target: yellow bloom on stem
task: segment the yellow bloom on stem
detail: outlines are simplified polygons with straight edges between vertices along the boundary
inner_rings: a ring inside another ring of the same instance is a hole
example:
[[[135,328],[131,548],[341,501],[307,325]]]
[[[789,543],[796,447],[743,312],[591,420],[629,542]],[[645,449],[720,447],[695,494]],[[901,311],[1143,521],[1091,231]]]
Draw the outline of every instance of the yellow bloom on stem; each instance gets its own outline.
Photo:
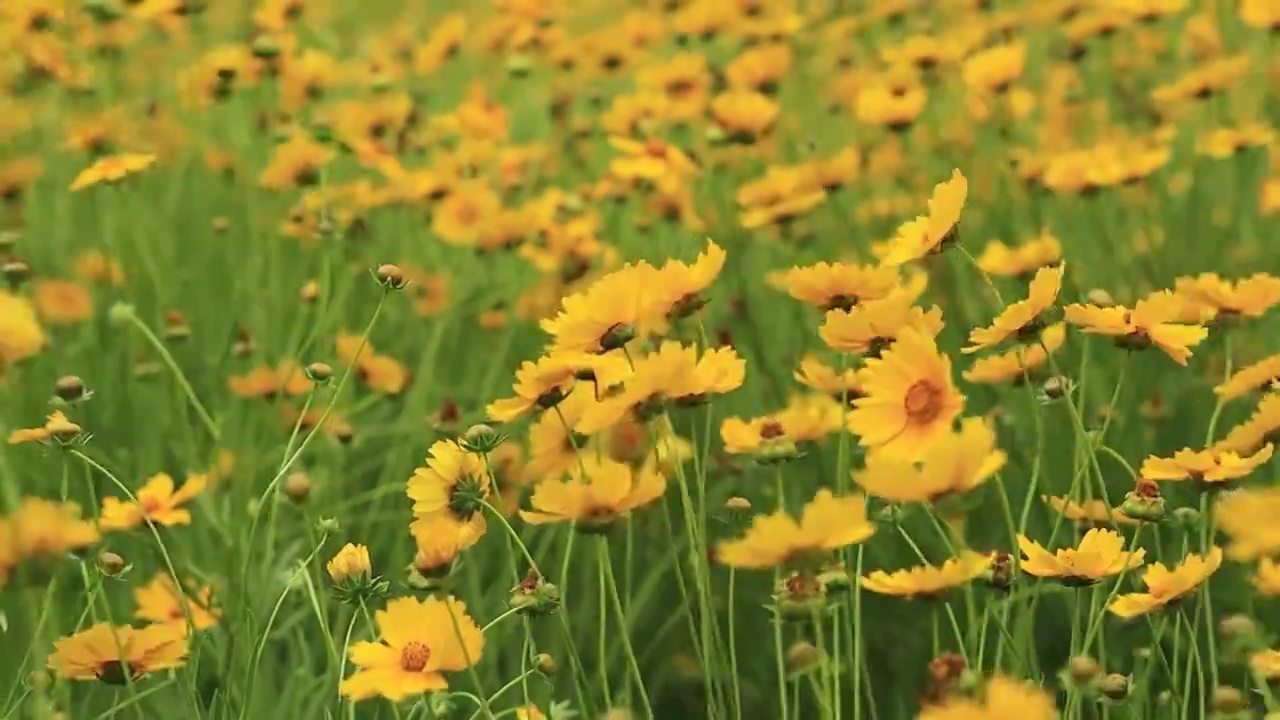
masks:
[[[1021,75],[1025,62],[1027,51],[1027,44],[1023,40],[989,47],[974,54],[964,61],[962,68],[962,76],[965,83],[971,90],[987,93],[1003,92]]]
[[[1222,452],[1212,449],[1198,451],[1187,448],[1177,451],[1172,458],[1150,456],[1144,461],[1139,474],[1145,478],[1158,481],[1175,481],[1192,480],[1205,489],[1224,487],[1226,483],[1238,480],[1250,474],[1258,467],[1272,458],[1273,446],[1268,444],[1252,455],[1242,457],[1233,452]]]
[[[1112,613],[1123,618],[1130,618],[1156,611],[1194,591],[1214,573],[1221,564],[1223,553],[1221,548],[1214,546],[1206,556],[1190,554],[1177,566],[1171,569],[1160,563],[1151,564],[1142,576],[1147,589],[1146,593],[1131,593],[1118,596],[1110,603],[1109,608]]]
[[[179,590],[172,577],[162,570],[145,586],[134,588],[133,592],[136,605],[135,618],[156,623],[170,623],[179,625],[186,631],[189,611],[191,623],[195,630],[200,631],[213,627],[219,620],[222,612],[213,605],[213,589],[208,586],[200,587],[193,593]]]
[[[416,549],[412,564],[412,568],[425,577],[430,577],[449,568],[462,551],[475,544],[479,537],[471,534],[457,532],[456,526],[440,517],[413,524],[411,529]]]
[[[353,365],[362,381],[376,392],[391,395],[400,393],[409,380],[409,372],[398,361],[386,356],[378,355],[371,344],[360,335],[344,334],[338,336],[335,342],[336,354],[343,363]]]
[[[1234,282],[1225,280],[1212,273],[1204,273],[1197,276],[1178,278],[1175,285],[1176,290],[1195,301],[1211,306],[1224,315],[1238,315],[1257,318],[1262,316],[1270,308],[1280,303],[1280,279],[1263,272]]]
[[[865,500],[861,495],[835,496],[825,487],[805,506],[798,521],[782,510],[766,515],[757,516],[740,539],[719,543],[714,555],[719,562],[732,567],[751,569],[762,569],[796,563],[805,563],[841,548],[863,542],[874,534],[876,526],[866,518]]]
[[[432,232],[445,242],[454,245],[466,246],[475,244],[486,222],[498,214],[502,208],[501,198],[489,185],[480,181],[469,181],[458,184],[439,204],[432,216]]]
[[[958,222],[967,197],[968,181],[957,168],[950,179],[936,185],[928,202],[928,213],[904,224],[891,242],[890,250],[881,260],[885,266],[899,266],[941,251],[958,237]]]
[[[107,684],[121,686],[140,680],[149,673],[180,667],[184,664],[189,648],[184,628],[174,624],[154,624],[141,628],[100,623],[57,641],[48,659],[48,666],[64,677],[74,680],[99,680]]]
[[[985,273],[992,276],[1017,277],[1032,273],[1041,268],[1057,264],[1061,261],[1062,249],[1059,240],[1046,230],[1040,236],[1015,247],[1010,247],[997,240],[991,240],[977,259],[978,266]]]
[[[978,358],[970,368],[962,373],[962,377],[969,382],[981,384],[993,384],[1007,382],[1019,383],[1026,380],[1029,372],[1046,364],[1050,356],[1064,345],[1066,334],[1066,327],[1064,323],[1057,323],[1047,327],[1040,332],[1039,343],[1024,345],[1004,353]]]
[[[1213,445],[1212,449],[1218,452],[1233,452],[1243,456],[1254,453],[1274,438],[1280,438],[1276,431],[1280,431],[1280,393],[1270,391],[1259,402],[1254,412],[1248,419],[1231,429],[1223,439]]]
[[[1125,551],[1124,537],[1115,531],[1095,528],[1085,533],[1077,548],[1064,548],[1052,553],[1037,543],[1022,535],[1018,536],[1018,544],[1025,558],[1018,565],[1024,572],[1038,577],[1058,579],[1065,584],[1076,585],[1092,584],[1102,579],[1139,566],[1143,563],[1145,550]]]
[[[848,429],[859,437],[860,444],[871,450],[912,460],[920,458],[928,448],[947,432],[963,408],[964,398],[952,384],[950,359],[939,352],[933,338],[914,329],[907,329],[881,357],[868,359],[861,374],[865,395],[854,402],[855,408],[848,416]]]
[[[1247,488],[1219,495],[1215,501],[1214,515],[1219,530],[1231,539],[1225,552],[1231,560],[1244,561],[1280,553],[1280,525],[1274,521],[1280,514],[1280,488]]]
[[[104,284],[116,287],[122,287],[125,281],[125,274],[119,262],[98,250],[88,250],[77,255],[73,261],[74,274],[83,281]],[[4,317],[8,313],[0,312],[0,317]]]
[[[970,344],[962,350],[965,354],[995,346],[1013,337],[1022,337],[1035,329],[1039,316],[1051,308],[1056,301],[1060,291],[1065,264],[1054,267],[1039,269],[1030,285],[1027,299],[1010,304],[993,320],[991,326],[972,329],[969,339]]]
[[[379,696],[395,702],[424,693],[447,690],[446,672],[459,672],[474,666],[480,659],[484,645],[484,637],[479,627],[468,613],[463,602],[452,597],[429,597],[423,600],[407,597],[390,600],[385,609],[374,614],[381,641],[355,643],[348,650],[349,659],[358,669],[340,683],[339,691],[342,695],[356,701]]]
[[[1214,388],[1215,394],[1224,401],[1238,398],[1258,390],[1267,390],[1273,387],[1280,379],[1280,354],[1274,354],[1238,370],[1223,382]]]
[[[965,550],[958,556],[949,559],[939,566],[921,565],[889,573],[882,571],[875,571],[861,579],[863,589],[880,594],[899,596],[911,599],[936,597],[947,591],[964,585],[986,573],[991,568],[991,557],[977,552]]]
[[[831,263],[821,262],[811,266],[797,267],[770,274],[767,279],[770,285],[785,291],[793,298],[824,310],[842,309],[848,310],[862,303],[887,297],[897,287],[898,275],[895,269],[865,265],[852,265],[841,262]]]
[[[1136,351],[1154,345],[1180,365],[1186,365],[1191,354],[1190,347],[1197,345],[1208,335],[1208,330],[1200,325],[1173,322],[1182,312],[1185,301],[1170,291],[1161,291],[1139,300],[1132,310],[1121,306],[1105,307],[1076,304],[1066,306],[1064,313],[1067,321],[1079,327],[1086,333],[1110,336],[1116,339],[1117,345]]]
[[[311,392],[315,385],[307,378],[303,368],[293,361],[285,360],[274,368],[264,365],[255,368],[244,374],[228,378],[228,386],[234,396],[245,398],[258,397],[271,399],[279,395],[299,396]]]
[[[1053,697],[1042,688],[1016,680],[996,675],[984,683],[980,699],[959,695],[948,698],[941,703],[923,708],[916,720],[1056,720],[1058,713]]]
[[[39,322],[35,308],[27,298],[12,294],[0,289],[0,372],[7,365],[15,363],[35,355],[43,348],[47,341],[46,335]]]
[[[353,578],[372,575],[371,561],[368,548],[364,545],[347,543],[326,564],[326,570],[333,582],[341,583]]]
[[[416,523],[423,523],[439,517],[450,523],[468,545],[485,532],[486,520],[482,511],[491,494],[492,481],[482,456],[468,451],[452,440],[439,440],[431,446],[426,465],[416,469],[407,484],[407,495],[414,501],[413,508]]]
[[[94,309],[93,300],[84,287],[72,281],[53,279],[40,279],[32,283],[33,296],[39,315],[50,323],[63,325],[83,322],[92,318]]]
[[[528,705],[516,709],[516,720],[548,720],[548,716],[544,713],[535,705]]]
[[[807,355],[801,359],[800,367],[792,374],[795,380],[805,386],[828,395],[834,399],[851,401],[862,395],[859,382],[857,369],[849,368],[839,372],[813,355]]]
[[[1082,503],[1063,497],[1042,495],[1041,499],[1046,502],[1057,512],[1063,515],[1066,519],[1085,524],[1103,526],[1138,525],[1139,521],[1124,514],[1118,509],[1108,507],[1102,500],[1087,500]]]
[[[697,174],[698,168],[691,158],[677,146],[655,137],[642,141],[613,135],[609,140],[610,146],[620,154],[611,161],[609,171],[619,178],[627,180],[644,180],[658,187],[670,188],[682,182],[686,178]]]
[[[1007,454],[995,446],[995,435],[989,423],[982,418],[963,419],[960,430],[941,437],[922,453],[919,464],[903,458],[874,451],[867,456],[865,470],[853,473],[855,481],[868,494],[894,502],[907,503],[911,502],[932,503],[948,496],[966,494],[979,486],[1002,468],[1007,461]]]
[[[1280,596],[1280,563],[1267,557],[1262,557],[1255,573],[1249,580],[1261,596],[1272,597]],[[1228,554],[1232,553],[1229,548]]]
[[[301,132],[295,132],[284,142],[276,146],[270,161],[260,174],[258,180],[263,188],[279,192],[314,185],[319,181],[321,170],[334,158],[334,151]]]
[[[848,310],[832,309],[827,312],[819,332],[822,339],[829,347],[838,351],[874,356],[893,343],[905,329],[912,328],[935,338],[944,326],[941,308],[935,305],[927,311],[913,304],[913,300],[908,294],[896,292],[886,297],[862,303]]]
[[[131,175],[139,173],[151,166],[155,162],[156,156],[149,154],[127,153],[100,158],[80,172],[76,177],[70,187],[73,192],[101,183],[115,183]]]
[[[57,410],[47,416],[45,423],[40,427],[15,430],[9,435],[8,444],[13,445],[31,442],[45,442],[54,438],[61,438],[68,439],[80,436],[83,431],[79,425],[69,420],[62,411]]]
[[[578,379],[593,382],[600,391],[611,387],[630,374],[630,369],[624,356],[615,352],[599,355],[571,352],[543,356],[535,361],[525,361],[517,371],[513,397],[498,400],[488,405],[487,412],[490,419],[501,422],[509,422],[528,413],[553,408],[567,397]]]
[[[711,101],[710,114],[717,127],[732,141],[747,144],[752,143],[768,134],[773,128],[781,112],[779,104],[762,93],[745,89],[731,89],[715,96]]]
[[[42,561],[61,557],[94,544],[100,540],[100,531],[92,522],[81,519],[79,506],[69,503],[64,504],[36,497],[24,497],[13,515],[6,518],[0,517],[0,587],[4,584],[13,568],[21,561]]]
[[[687,317],[698,311],[706,302],[703,294],[717,278],[723,268],[726,258],[726,252],[714,242],[708,241],[706,248],[691,265],[674,259],[668,261],[659,269],[656,281],[656,291],[661,298],[661,306],[668,308],[663,314],[669,318]]]
[[[1248,659],[1249,666],[1256,678],[1266,681],[1280,679],[1280,650],[1268,649],[1252,653]]]
[[[107,531],[132,529],[146,522],[167,526],[188,525],[191,521],[191,513],[182,507],[205,489],[208,476],[201,474],[191,474],[177,491],[172,477],[162,472],[151,477],[135,495],[136,501],[122,501],[111,496],[104,500],[99,520],[100,527]]]
[[[794,455],[795,443],[819,441],[840,429],[842,412],[839,404],[828,395],[794,395],[786,408],[773,414],[748,420],[735,417],[724,418],[720,430],[725,452],[732,454],[749,454],[769,455],[774,448],[785,454]]]
[[[602,353],[621,348],[634,338],[645,335],[653,323],[665,315],[662,298],[655,283],[658,270],[651,265],[643,262],[633,265],[627,265],[600,278],[586,289],[565,297],[557,314],[540,322],[542,329],[552,336],[552,351]]]
[[[536,484],[530,499],[530,510],[520,511],[521,518],[532,525],[562,522],[577,523],[587,528],[605,527],[626,516],[636,509],[649,504],[661,497],[666,487],[666,478],[650,465],[638,468],[608,459],[587,456],[571,470],[568,479],[548,478]]]

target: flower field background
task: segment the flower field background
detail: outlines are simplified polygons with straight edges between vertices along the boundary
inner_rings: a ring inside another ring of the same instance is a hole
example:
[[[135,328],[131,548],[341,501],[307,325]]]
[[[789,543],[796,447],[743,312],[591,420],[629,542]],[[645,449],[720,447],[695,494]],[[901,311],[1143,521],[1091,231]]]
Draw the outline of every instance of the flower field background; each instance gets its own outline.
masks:
[[[1272,0],[758,0],[406,2],[391,0],[0,0],[0,492],[0,718],[203,718],[973,720],[1280,718],[1280,493],[1272,443],[1280,429],[1280,162],[1273,123],[1280,110],[1280,4]]]

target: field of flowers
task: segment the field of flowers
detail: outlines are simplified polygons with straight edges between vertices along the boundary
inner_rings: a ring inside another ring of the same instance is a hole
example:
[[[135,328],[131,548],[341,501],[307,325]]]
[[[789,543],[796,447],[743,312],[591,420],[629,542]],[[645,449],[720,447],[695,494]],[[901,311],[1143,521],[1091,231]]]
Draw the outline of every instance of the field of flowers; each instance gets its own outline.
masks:
[[[687,720],[1280,720],[1280,713],[1280,411],[1280,23],[1278,0],[0,0],[0,718]]]

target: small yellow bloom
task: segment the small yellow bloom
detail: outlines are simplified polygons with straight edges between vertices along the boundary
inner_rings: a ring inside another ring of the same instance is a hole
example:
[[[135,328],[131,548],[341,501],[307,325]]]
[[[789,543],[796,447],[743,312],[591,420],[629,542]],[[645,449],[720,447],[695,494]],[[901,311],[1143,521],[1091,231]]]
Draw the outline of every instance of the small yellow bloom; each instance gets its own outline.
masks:
[[[887,297],[862,303],[848,310],[838,309],[829,310],[820,329],[820,337],[832,349],[844,352],[875,356],[894,342],[905,329],[912,328],[935,338],[944,326],[941,309],[935,305],[927,311],[913,304],[912,298],[906,293],[895,292]]]
[[[1108,607],[1112,613],[1123,618],[1131,618],[1158,610],[1192,592],[1208,579],[1221,565],[1223,553],[1221,548],[1214,546],[1206,556],[1190,554],[1177,566],[1171,569],[1160,563],[1151,564],[1142,576],[1147,589],[1146,593],[1131,593],[1117,596]]]
[[[1076,548],[1067,548],[1051,553],[1037,543],[1024,536],[1019,535],[1018,544],[1025,558],[1018,565],[1026,573],[1039,577],[1058,579],[1067,585],[1092,584],[1102,579],[1139,566],[1143,563],[1145,550],[1124,551],[1124,537],[1115,531],[1093,528],[1086,533]]]
[[[349,580],[372,576],[371,562],[368,548],[364,545],[347,543],[338,552],[326,565],[326,570],[334,583],[342,583]]]
[[[951,589],[962,586],[986,573],[991,568],[991,557],[965,549],[959,556],[948,559],[941,566],[923,565],[888,573],[884,571],[874,571],[862,579],[862,588],[879,594],[899,596],[910,599],[935,597]]]
[[[1018,383],[1026,380],[1030,372],[1046,364],[1050,356],[1063,346],[1066,335],[1066,327],[1064,323],[1057,323],[1047,327],[1041,332],[1037,343],[1024,345],[1004,353],[978,358],[970,368],[962,373],[962,377],[967,381],[980,384],[994,384],[1006,382]]]
[[[650,464],[637,468],[612,460],[592,457],[583,457],[581,466],[571,471],[568,479],[548,478],[542,481],[534,488],[530,501],[531,510],[521,510],[520,517],[530,524],[565,522],[579,523],[586,527],[603,527],[660,498],[666,488],[666,478]]]
[[[1280,437],[1280,397],[1280,393],[1268,392],[1259,402],[1254,412],[1248,419],[1231,429],[1223,439],[1212,446],[1213,450],[1220,452],[1233,452],[1242,456],[1254,453],[1266,444],[1271,437]]]
[[[863,542],[874,534],[876,527],[866,518],[865,499],[859,495],[837,497],[824,487],[805,507],[798,522],[784,511],[757,516],[741,539],[721,543],[716,549],[716,559],[727,566],[751,569],[760,569],[800,562],[851,545]]]
[[[972,491],[1002,468],[1007,460],[1007,454],[995,447],[995,434],[984,419],[975,417],[962,420],[960,431],[943,436],[922,453],[920,464],[875,451],[869,453],[864,471],[854,473],[855,482],[869,494],[894,502],[912,502],[931,503],[951,495],[961,495]]]
[[[179,625],[186,631],[188,614],[195,630],[200,631],[213,627],[220,620],[221,612],[213,605],[213,591],[211,587],[194,588],[194,592],[180,591],[171,576],[161,571],[146,585],[133,590],[136,607],[135,617],[155,623],[171,623]]]
[[[950,179],[936,185],[928,202],[928,213],[904,224],[891,242],[890,250],[882,259],[883,264],[889,266],[900,266],[941,251],[957,237],[957,227],[963,207],[967,198],[968,181],[957,168]]]
[[[0,587],[4,584],[13,568],[21,561],[42,561],[57,558],[72,552],[81,550],[100,541],[100,531],[92,522],[81,519],[79,507],[71,503],[63,504],[36,497],[24,497],[13,515],[6,518],[0,516]]]
[[[980,699],[959,695],[944,700],[941,704],[925,707],[918,716],[917,720],[1023,720],[1054,720],[1059,716],[1053,697],[1043,689],[1020,681],[996,675],[985,682]]]
[[[850,402],[860,396],[861,392],[857,370],[849,368],[839,372],[813,355],[807,355],[801,360],[800,367],[792,374],[796,381],[813,390],[824,393],[837,400],[846,400]]]
[[[64,677],[74,680],[99,680],[107,684],[122,686],[140,680],[149,673],[183,666],[188,652],[188,642],[183,628],[175,624],[154,624],[140,629],[127,626],[114,627],[104,622],[55,642],[54,650],[48,659],[48,665]]]
[[[1214,388],[1214,392],[1224,401],[1238,398],[1258,390],[1269,390],[1280,378],[1280,353],[1267,357],[1238,370],[1223,382]]]
[[[994,346],[1012,337],[1021,337],[1031,330],[1035,330],[1038,317],[1052,307],[1060,291],[1065,265],[1060,264],[1056,267],[1039,269],[1030,285],[1027,299],[1009,305],[995,318],[989,327],[976,328],[971,331],[968,346],[962,349],[964,353],[971,353]]]
[[[45,332],[40,323],[35,307],[27,298],[0,289],[0,373],[4,367],[35,355],[45,346],[47,339]]]
[[[136,174],[150,167],[155,161],[155,155],[145,154],[127,153],[100,158],[87,168],[81,171],[74,180],[70,187],[73,192],[101,183],[115,183],[131,175]]]
[[[1012,248],[997,240],[990,241],[977,260],[979,268],[989,276],[1016,277],[1032,273],[1041,268],[1057,264],[1061,261],[1062,251],[1060,241],[1046,231],[1038,237]]]
[[[1110,508],[1101,500],[1089,500],[1079,503],[1064,497],[1050,496],[1041,496],[1054,510],[1062,514],[1066,519],[1085,524],[1101,526],[1135,525],[1140,524],[1138,520],[1128,517],[1118,509]]]
[[[1280,525],[1274,521],[1280,514],[1280,488],[1247,488],[1219,495],[1215,503],[1214,513],[1219,529],[1231,539],[1225,551],[1231,560],[1244,561],[1280,553]]]
[[[628,362],[621,353],[613,352],[600,355],[576,352],[566,352],[543,356],[537,360],[524,362],[517,371],[513,397],[497,400],[487,407],[489,419],[501,422],[510,422],[533,411],[555,407],[569,394],[578,379],[592,382],[602,391],[615,385],[630,374]]]
[[[83,432],[82,428],[77,424],[69,420],[62,411],[55,411],[47,416],[45,423],[40,427],[15,430],[9,435],[8,444],[13,445],[31,442],[44,442],[54,438],[74,438]]]
[[[1177,279],[1175,289],[1195,301],[1211,306],[1224,315],[1238,315],[1255,318],[1260,317],[1269,309],[1280,302],[1280,279],[1265,273],[1260,273],[1235,282],[1227,281],[1212,273],[1204,273],[1193,278],[1187,277]]]
[[[1233,452],[1223,452],[1212,449],[1197,451],[1187,448],[1177,451],[1172,458],[1149,456],[1142,465],[1140,475],[1145,478],[1158,481],[1175,481],[1192,480],[1205,488],[1222,487],[1227,483],[1243,478],[1271,459],[1274,447],[1268,443],[1254,454],[1242,457]]]
[[[1267,597],[1275,597],[1280,596],[1280,563],[1264,556],[1260,561],[1255,573],[1249,580],[1260,595]]]
[[[99,522],[102,529],[110,531],[131,529],[147,522],[166,526],[187,525],[191,523],[191,513],[186,509],[181,507],[203,491],[207,483],[207,476],[202,474],[189,475],[182,487],[175,491],[174,481],[168,474],[160,473],[150,478],[136,493],[136,501],[122,501],[111,496],[104,500]]]
[[[1155,345],[1180,365],[1186,365],[1191,353],[1190,348],[1203,340],[1208,334],[1208,330],[1200,325],[1175,322],[1184,309],[1186,301],[1169,291],[1161,291],[1139,300],[1133,309],[1117,306],[1103,308],[1092,305],[1069,304],[1064,310],[1067,321],[1078,326],[1087,333],[1111,336],[1124,347],[1136,350]]]
[[[1268,681],[1280,679],[1280,650],[1268,649],[1250,654],[1248,663],[1256,678]]]
[[[770,274],[767,279],[770,285],[785,291],[793,298],[824,310],[842,309],[848,311],[861,303],[887,297],[898,285],[898,275],[894,269],[865,265],[853,265],[840,262],[832,263],[820,262],[812,266],[791,268],[785,271]]]

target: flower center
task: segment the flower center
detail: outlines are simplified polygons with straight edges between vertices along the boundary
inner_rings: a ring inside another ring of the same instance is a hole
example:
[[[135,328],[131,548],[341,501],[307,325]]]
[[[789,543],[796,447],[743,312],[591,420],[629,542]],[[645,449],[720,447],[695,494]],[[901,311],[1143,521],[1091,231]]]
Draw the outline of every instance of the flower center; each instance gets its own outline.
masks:
[[[929,382],[923,380],[915,383],[908,389],[904,401],[904,409],[910,421],[919,424],[931,423],[941,413],[943,402],[943,394],[940,388]]]
[[[139,499],[139,505],[144,512],[149,515],[153,514],[161,510],[163,506],[162,502],[158,497],[148,496]]]
[[[765,440],[775,439],[781,437],[785,434],[785,430],[782,424],[776,420],[771,420],[764,423],[760,429],[760,437]]]
[[[102,682],[109,685],[119,686],[123,686],[132,678],[137,678],[128,664],[119,660],[111,660],[102,663],[98,668],[96,674],[97,678]]]
[[[409,672],[421,672],[426,666],[431,654],[430,649],[424,644],[416,641],[407,643],[401,650],[400,665],[403,670]]]

